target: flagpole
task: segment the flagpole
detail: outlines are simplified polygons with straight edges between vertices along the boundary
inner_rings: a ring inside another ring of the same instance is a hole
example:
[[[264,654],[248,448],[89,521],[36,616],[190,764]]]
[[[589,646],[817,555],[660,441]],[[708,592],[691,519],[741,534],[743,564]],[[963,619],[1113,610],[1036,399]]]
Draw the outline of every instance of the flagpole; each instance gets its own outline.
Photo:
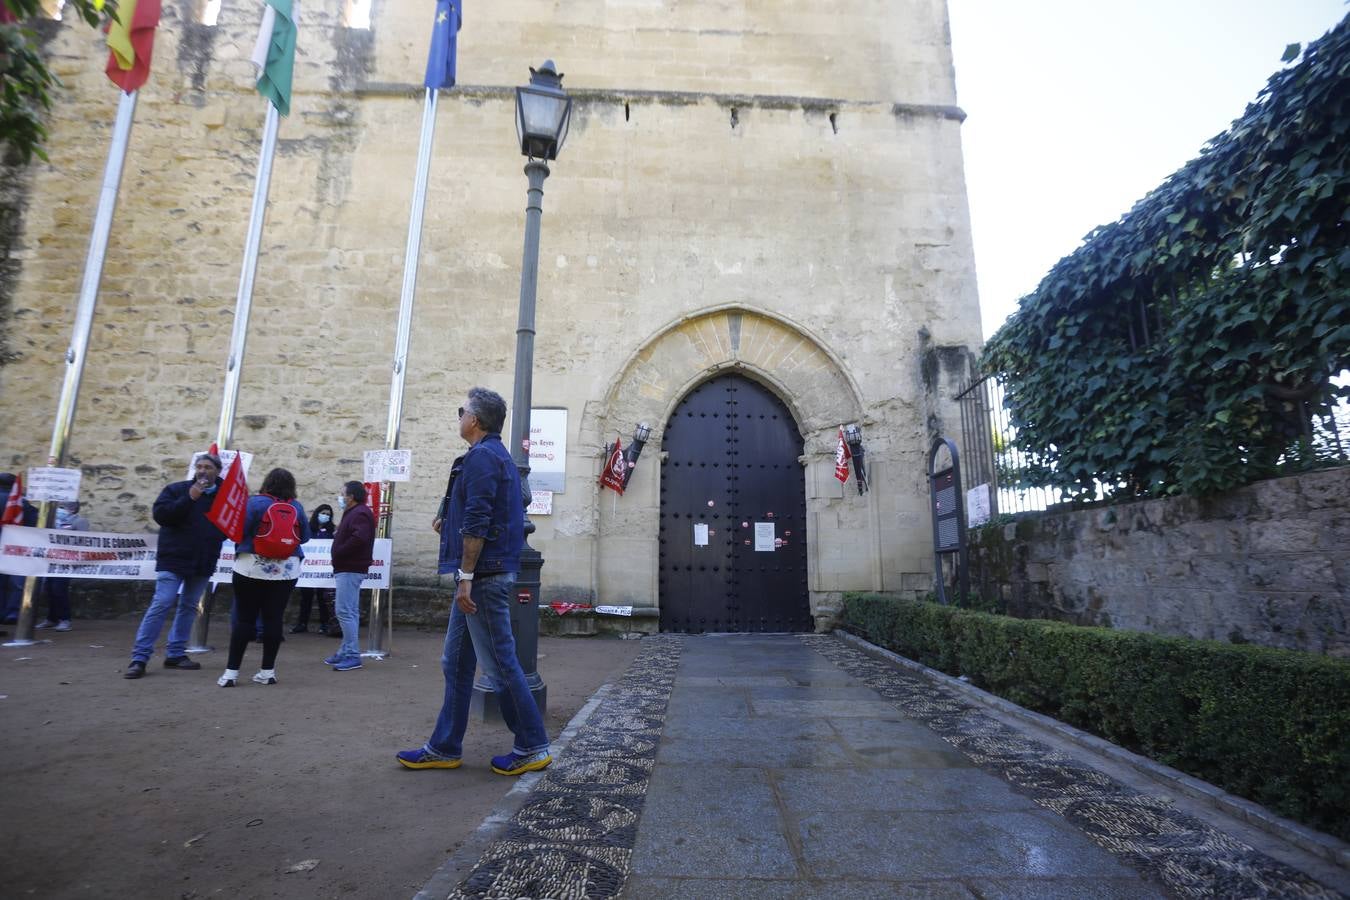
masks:
[[[55,419],[47,464],[60,467],[64,461],[75,412],[102,273],[137,101],[137,91],[121,93],[89,245],[71,342],[65,354],[66,371]],[[29,575],[25,580],[15,639],[3,646],[27,646],[34,643],[34,612],[37,578]],[[44,500],[39,505],[38,526],[46,526],[50,521],[52,502]]]
[[[386,450],[398,449],[412,318],[420,256],[420,247],[430,164],[439,96],[438,90],[428,87],[425,92],[424,110],[407,239],[405,249],[404,267],[386,434]],[[392,648],[392,613],[393,587],[391,578],[388,594],[388,609],[384,605],[384,591],[378,587],[372,592],[368,631],[368,649],[361,655],[383,659]],[[392,524],[395,483],[389,482],[383,491],[385,508],[379,520],[377,537],[388,538]]]
[[[236,303],[230,348],[227,358],[222,407],[217,429],[216,442],[219,449],[227,449],[231,441],[246,342],[258,256],[279,126],[279,115],[276,106],[270,100],[266,102],[267,109],[252,206]],[[211,591],[204,591],[198,605],[198,612],[187,653],[207,652],[214,649],[206,644],[211,608]],[[242,457],[236,456],[235,464],[242,465]]]

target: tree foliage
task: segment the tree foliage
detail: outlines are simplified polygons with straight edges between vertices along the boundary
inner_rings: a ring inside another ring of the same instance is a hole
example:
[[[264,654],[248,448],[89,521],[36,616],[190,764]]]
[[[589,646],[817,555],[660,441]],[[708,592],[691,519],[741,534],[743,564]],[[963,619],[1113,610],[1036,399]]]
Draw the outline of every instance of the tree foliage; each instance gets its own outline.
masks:
[[[1276,73],[1244,115],[1118,221],[1092,231],[1078,250],[1058,263],[987,345],[983,368],[1004,378],[1017,447],[1035,459],[1029,482],[1080,496],[1103,488],[1118,496],[1216,492],[1271,475],[1278,461],[1319,456],[1304,436],[1311,417],[1328,417],[1337,397],[1350,396],[1350,388],[1333,386],[1329,378],[1350,364],[1350,23],[1349,16],[1304,52],[1298,63]]]
[[[47,158],[42,146],[48,134],[42,117],[52,106],[52,91],[61,84],[42,58],[36,31],[24,23],[43,14],[41,0],[0,0],[5,13],[0,28],[0,139],[27,164],[35,153],[43,160]],[[64,10],[72,12],[92,27],[98,27],[103,16],[112,14],[116,8],[114,0],[96,6],[94,0],[66,0]]]

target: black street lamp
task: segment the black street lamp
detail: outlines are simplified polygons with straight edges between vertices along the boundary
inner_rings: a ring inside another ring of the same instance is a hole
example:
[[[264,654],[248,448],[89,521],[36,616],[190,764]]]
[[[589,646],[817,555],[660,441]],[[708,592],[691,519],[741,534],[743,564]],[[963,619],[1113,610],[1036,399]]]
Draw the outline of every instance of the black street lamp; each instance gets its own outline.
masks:
[[[531,68],[530,84],[516,88],[516,125],[521,153],[528,159],[524,169],[528,182],[524,245],[519,301],[515,377],[511,415],[510,450],[521,476],[522,501],[527,507],[531,501],[529,451],[535,321],[543,183],[550,173],[546,161],[556,159],[568,135],[572,101],[561,86],[562,76],[551,59],[537,69]],[[542,555],[528,544],[528,538],[536,529],[527,517],[525,523],[526,542],[522,555],[511,618],[519,662],[541,713],[546,713],[547,689],[537,670],[540,575],[543,563]],[[474,704],[479,704],[484,717],[501,718],[494,693],[487,684],[475,684]]]

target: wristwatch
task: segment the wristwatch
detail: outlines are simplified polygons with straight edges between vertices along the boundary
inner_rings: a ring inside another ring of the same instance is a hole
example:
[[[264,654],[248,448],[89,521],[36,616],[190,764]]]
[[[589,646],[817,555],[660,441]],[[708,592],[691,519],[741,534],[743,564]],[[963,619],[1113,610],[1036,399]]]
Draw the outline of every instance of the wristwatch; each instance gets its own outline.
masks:
[[[457,569],[457,581],[472,581],[475,575],[471,572],[466,572],[461,569]]]

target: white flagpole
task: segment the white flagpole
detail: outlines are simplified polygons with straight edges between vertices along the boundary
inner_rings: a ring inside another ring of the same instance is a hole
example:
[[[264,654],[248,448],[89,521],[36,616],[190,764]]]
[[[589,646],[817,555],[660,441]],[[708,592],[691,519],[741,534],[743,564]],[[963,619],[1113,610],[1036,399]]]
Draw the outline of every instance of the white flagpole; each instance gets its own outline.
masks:
[[[407,240],[405,248],[404,270],[387,422],[386,450],[398,449],[412,316],[420,257],[420,247],[428,179],[439,96],[438,89],[426,88],[424,110]],[[384,604],[384,591],[378,587],[372,591],[368,631],[368,648],[362,656],[383,659],[392,649],[392,604],[393,594],[391,578],[388,594],[388,609]],[[384,505],[377,532],[379,539],[388,537],[392,524],[393,512],[394,482],[384,485],[382,500]]]
[[[279,125],[279,114],[273,103],[267,100],[267,112],[239,284],[230,347],[227,359],[222,405],[216,439],[219,450],[227,449],[231,440],[246,341],[259,250]],[[187,653],[207,652],[214,649],[206,644],[211,609],[212,591],[204,591],[198,605],[198,612]]]
[[[47,465],[60,466],[64,461],[75,412],[102,273],[137,100],[137,92],[120,92],[120,98],[89,246],[71,341],[65,355],[66,371],[55,420]],[[15,639],[3,646],[28,646],[33,644],[36,577],[28,576],[25,581]],[[53,503],[43,500],[39,506],[38,524],[43,527],[49,523]]]

